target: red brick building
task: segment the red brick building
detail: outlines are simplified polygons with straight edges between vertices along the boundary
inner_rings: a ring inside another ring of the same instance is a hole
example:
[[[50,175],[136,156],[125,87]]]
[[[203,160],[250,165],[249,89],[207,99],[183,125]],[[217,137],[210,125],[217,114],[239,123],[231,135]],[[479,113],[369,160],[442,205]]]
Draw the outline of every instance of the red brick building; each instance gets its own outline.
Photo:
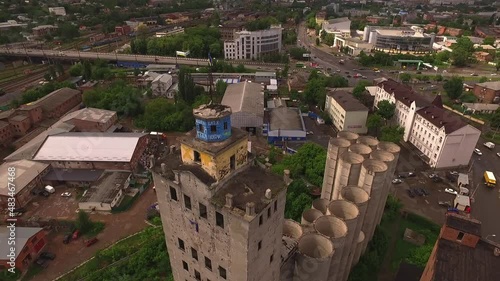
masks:
[[[16,235],[15,238],[16,242],[15,247],[15,264],[16,270],[25,271],[38,256],[41,252],[47,243],[46,233],[43,228],[27,227],[16,227],[15,230]],[[0,270],[7,269],[11,267],[9,263],[10,260],[6,257],[11,254],[10,249],[5,241],[7,241],[10,234],[9,229],[5,227],[0,227],[0,240],[3,246],[0,246]]]
[[[116,33],[121,36],[123,35],[127,35],[133,31],[129,25],[123,25],[121,26],[116,26],[115,29],[115,33]]]
[[[44,119],[57,118],[62,116],[75,107],[82,103],[82,96],[81,91],[69,88],[62,88],[52,92],[44,97],[36,101],[29,104],[31,107],[36,105],[41,107]]]
[[[474,94],[477,98],[479,103],[499,103],[500,101],[500,81],[493,81],[495,82],[490,82],[478,83],[474,85],[473,92]]]
[[[84,132],[105,132],[109,130],[118,120],[117,113],[114,111],[105,110],[93,108],[85,108],[71,113],[72,117],[64,122],[71,124],[75,126],[75,131]]]
[[[25,135],[38,123],[42,120],[42,111],[41,107],[37,106],[27,106],[18,109],[14,109],[2,112],[0,112],[0,145],[8,145],[12,141],[14,137],[21,137]]]
[[[460,281],[483,280],[500,280],[500,252],[499,245],[481,237],[481,222],[461,215],[451,213],[447,215],[445,224],[442,227],[438,238],[422,275],[420,281],[442,281],[447,280]]]

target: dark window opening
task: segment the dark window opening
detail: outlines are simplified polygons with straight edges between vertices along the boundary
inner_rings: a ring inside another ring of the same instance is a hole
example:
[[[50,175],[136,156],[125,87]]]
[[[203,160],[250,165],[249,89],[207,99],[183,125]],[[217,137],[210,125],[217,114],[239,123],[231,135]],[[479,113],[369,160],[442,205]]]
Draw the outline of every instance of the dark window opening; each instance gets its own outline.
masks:
[[[203,204],[199,203],[199,213],[200,217],[207,219],[207,207]]]
[[[211,125],[210,128],[210,132],[212,133],[216,133],[217,132],[217,128],[216,125]]]
[[[270,206],[267,210],[267,217],[270,218],[271,214],[271,208]]]
[[[272,263],[274,258],[274,254],[271,254],[270,259],[270,263]]]
[[[178,240],[179,248],[184,251],[185,249],[184,241],[182,239],[178,238]]]
[[[275,213],[277,210],[277,202],[278,204],[277,199],[274,203],[274,209]]]
[[[235,164],[236,166],[235,159],[235,155],[234,155],[230,157],[230,169],[233,170],[235,169]]]
[[[196,281],[197,280],[201,280],[201,277],[200,272],[199,272],[196,270],[194,272]]]
[[[182,261],[184,270],[189,271],[189,268],[188,264],[184,261]]]
[[[191,201],[189,196],[185,195],[184,194],[184,199],[185,207],[190,210],[191,210],[192,206],[191,205]]]
[[[198,260],[198,254],[197,250],[191,247],[191,251],[192,257],[193,259]]]
[[[212,271],[212,264],[210,259],[206,257],[205,258],[205,267],[211,271]]]
[[[222,214],[218,212],[216,212],[216,225],[222,228],[224,228],[224,218]]]
[[[170,196],[172,200],[178,201],[177,192],[175,188],[174,187],[170,187]]]
[[[226,122],[224,122],[223,125],[224,130],[227,130],[228,128],[228,123]]]
[[[202,124],[198,124],[198,131],[203,132],[204,130],[204,126]]]
[[[464,235],[464,233],[463,232],[459,232],[458,237],[457,235],[457,240],[460,241],[463,239]]]
[[[262,247],[262,240],[258,242],[258,249],[259,251]]]
[[[262,225],[263,223],[263,219],[262,214],[259,218],[259,225]]]
[[[225,268],[219,266],[219,273],[220,277],[223,277],[221,278],[225,279],[227,278],[227,274],[226,269],[223,269]]]
[[[198,151],[194,151],[194,156],[193,158],[195,162],[201,162],[201,156],[199,152]]]

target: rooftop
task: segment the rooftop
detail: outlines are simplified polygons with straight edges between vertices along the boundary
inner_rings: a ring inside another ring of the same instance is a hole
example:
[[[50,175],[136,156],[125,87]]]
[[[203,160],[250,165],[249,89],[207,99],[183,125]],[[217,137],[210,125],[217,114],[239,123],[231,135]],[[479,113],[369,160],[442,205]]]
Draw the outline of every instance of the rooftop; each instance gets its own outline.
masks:
[[[0,128],[3,128],[9,126],[9,123],[4,121],[1,121],[0,119]]]
[[[221,142],[216,142],[208,143],[200,140],[196,138],[196,131],[192,130],[183,136],[178,138],[179,142],[183,143],[196,150],[202,151],[207,153],[213,155],[217,154],[227,148],[231,147],[232,144],[237,142],[242,139],[247,138],[247,132],[236,128],[232,128],[231,133],[231,137]]]
[[[467,125],[468,124],[461,120],[458,116],[453,113],[442,108],[434,105],[430,105],[419,110],[416,113],[424,118],[438,128],[444,127],[446,134],[451,133]]]
[[[193,114],[195,118],[208,119],[216,119],[221,118],[230,114],[231,114],[231,108],[227,106],[219,104],[203,104],[197,108],[193,109]]]
[[[500,106],[500,105],[496,104],[477,103],[463,103],[463,107],[464,105],[467,109],[481,111],[496,111]]]
[[[222,186],[212,199],[214,203],[221,206],[225,206],[225,196],[229,193],[233,195],[233,207],[245,212],[247,203],[251,202],[255,203],[255,211],[258,215],[270,202],[270,200],[265,199],[265,193],[267,189],[271,190],[273,196],[286,187],[281,177],[257,166],[249,166],[242,171],[229,178]]]
[[[358,100],[354,98],[352,94],[346,91],[332,91],[328,93],[328,96],[332,97],[344,110],[349,111],[368,111],[369,109]]]
[[[343,17],[341,18],[337,18],[328,20],[329,25],[330,24],[333,24],[347,22],[351,22],[348,17]]]
[[[6,119],[8,118],[15,113],[15,109],[9,109],[11,110],[1,111],[0,112],[0,120],[2,119]]]
[[[168,74],[161,74],[157,76],[156,75],[156,79],[155,77],[152,82],[155,83],[155,82],[159,82],[166,83],[172,80],[172,76]]]
[[[480,237],[481,235],[481,222],[475,219],[465,217],[460,215],[452,214],[448,214],[446,218],[446,220],[445,224],[450,227],[460,231],[475,235]]]
[[[92,202],[111,203],[116,196],[120,189],[125,188],[128,179],[131,174],[130,172],[105,172],[99,179],[91,188],[87,189],[85,195],[80,200],[80,202]]]
[[[11,162],[0,165],[0,195],[8,196],[8,182],[9,177],[8,174],[8,167],[16,167],[15,178],[15,183],[16,187],[15,191],[16,195],[18,193],[44,170],[49,166],[48,164],[36,162],[28,160],[18,160],[20,161]]]
[[[63,133],[55,135],[49,135],[36,153],[33,159],[43,161],[98,161],[129,162],[132,157],[140,138],[148,134],[136,133],[73,133]]]
[[[77,95],[81,95],[81,91],[69,88],[62,88],[57,90],[56,90],[43,97],[38,100],[31,103],[29,105],[35,104],[41,106],[43,111],[48,112],[53,110],[61,104]]]
[[[94,108],[84,108],[73,113],[71,117],[71,119],[75,119],[80,120],[101,123],[106,123],[116,115],[115,111],[106,110]]]
[[[29,118],[29,116],[22,114],[18,114],[10,118],[10,120],[20,122],[28,118]]]
[[[43,230],[43,228],[33,227],[19,227],[19,226],[15,228],[15,245],[16,257],[18,257],[20,253],[24,248],[25,245],[30,238],[39,232]],[[0,256],[1,256],[0,260],[7,260],[7,256],[10,252],[10,248],[9,244],[4,242],[5,243],[0,243]],[[8,227],[0,227],[0,241],[7,241],[10,234]]]
[[[52,181],[61,181],[82,182],[93,182],[97,180],[103,174],[104,170],[100,170],[78,169],[53,169],[47,174],[43,177],[43,180]]]
[[[275,108],[270,110],[270,130],[279,130],[277,129],[286,130],[304,130],[303,121],[298,108],[284,107]]]
[[[417,107],[422,107],[429,104],[429,102],[423,98],[419,93],[414,92],[412,88],[408,86],[398,82],[392,79],[384,79],[377,85],[382,88],[389,93],[394,93],[396,99],[404,104],[409,107],[413,101],[416,103]]]
[[[232,112],[242,112],[251,113],[261,117],[263,117],[264,111],[264,95],[262,87],[260,84],[247,82],[246,81],[235,84],[231,84],[227,86],[224,96],[221,103],[231,108]]]
[[[476,85],[489,89],[496,91],[500,90],[500,81],[493,81],[491,82],[477,83]]]

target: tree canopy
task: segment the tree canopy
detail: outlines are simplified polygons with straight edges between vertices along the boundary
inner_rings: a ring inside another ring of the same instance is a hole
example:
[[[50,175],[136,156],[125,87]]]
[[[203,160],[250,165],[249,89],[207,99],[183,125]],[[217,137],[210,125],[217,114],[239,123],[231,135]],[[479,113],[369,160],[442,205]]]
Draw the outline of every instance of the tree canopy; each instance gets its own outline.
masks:
[[[287,191],[285,213],[285,218],[292,219],[296,221],[300,221],[302,213],[307,209],[311,207],[313,199],[306,184],[303,180],[298,179],[293,181],[288,187]]]
[[[29,103],[37,100],[58,89],[66,87],[75,89],[75,85],[68,82],[50,82],[34,89],[31,89],[22,94],[21,99],[19,100],[15,100],[10,104],[14,107],[18,107],[19,105]]]
[[[86,106],[116,111],[119,115],[130,116],[136,116],[142,113],[141,92],[137,89],[132,87],[122,80],[117,80],[107,87],[102,87],[85,92],[83,96],[83,102]]]
[[[463,91],[463,81],[461,77],[455,76],[444,83],[443,87],[447,94],[449,98],[454,100],[458,98],[462,95]]]
[[[383,100],[377,103],[377,114],[379,115],[386,120],[386,121],[391,119],[394,116],[395,110],[396,105],[392,103],[387,100]]]
[[[399,126],[384,126],[383,128],[382,126],[381,134],[379,138],[382,142],[383,141],[398,143],[402,141],[404,133],[404,128]]]
[[[304,92],[303,98],[305,102],[311,105],[316,105],[322,108],[325,106],[326,93],[327,91],[326,87],[334,88],[341,87],[348,87],[348,81],[341,76],[336,74],[329,77],[319,74],[319,72],[315,70],[312,70]]]
[[[474,51],[474,45],[468,37],[464,36],[459,38],[458,37],[456,44],[452,45],[453,51],[451,54],[452,64],[459,67],[466,66],[466,65],[471,59],[472,55]]]

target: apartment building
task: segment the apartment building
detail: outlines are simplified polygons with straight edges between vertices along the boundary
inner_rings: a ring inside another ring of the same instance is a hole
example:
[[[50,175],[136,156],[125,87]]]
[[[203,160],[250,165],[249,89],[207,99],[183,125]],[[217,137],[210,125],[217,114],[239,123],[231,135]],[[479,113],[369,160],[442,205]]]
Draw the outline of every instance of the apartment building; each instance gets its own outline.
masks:
[[[375,94],[375,107],[381,100],[387,100],[396,105],[395,115],[393,121],[398,125],[404,128],[404,133],[403,140],[410,143],[418,149],[421,153],[421,157],[433,168],[441,168],[463,166],[468,165],[474,149],[480,136],[480,131],[464,122],[457,116],[443,108],[441,98],[439,95],[430,103],[417,93],[407,86],[399,83],[391,79],[385,79],[377,85],[377,90]]]
[[[231,127],[231,109],[226,106],[214,104],[200,106],[193,111],[196,122],[196,129],[180,139],[180,153],[172,154],[168,160],[160,165],[153,175],[174,281],[195,280],[218,280],[247,281],[251,280],[272,281],[279,280],[281,264],[282,237],[286,191],[286,186],[281,177],[253,164],[248,157],[248,143],[246,131]]]
[[[235,33],[235,36],[233,40],[224,41],[224,58],[230,60],[244,60],[257,59],[263,55],[278,53],[282,50],[282,30],[281,26],[271,26],[270,28],[265,30],[251,31],[244,30]]]
[[[366,123],[369,109],[360,102],[349,93],[345,91],[331,91],[326,95],[325,110],[332,120],[333,124],[338,131],[347,130],[356,133],[366,134],[367,130]]]
[[[487,82],[474,84],[473,93],[477,98],[479,103],[496,103],[500,102],[500,82],[499,81],[495,81],[491,82]]]

